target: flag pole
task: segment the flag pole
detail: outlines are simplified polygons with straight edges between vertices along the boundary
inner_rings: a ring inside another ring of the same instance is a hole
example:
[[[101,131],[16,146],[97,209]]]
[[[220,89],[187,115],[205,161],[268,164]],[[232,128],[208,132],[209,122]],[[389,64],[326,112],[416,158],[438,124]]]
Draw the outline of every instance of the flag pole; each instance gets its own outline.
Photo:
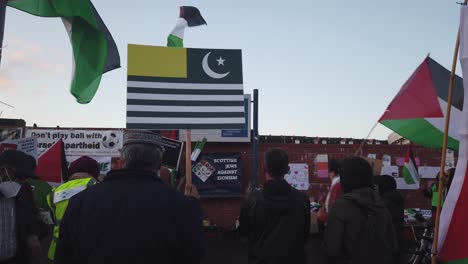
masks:
[[[191,171],[192,170],[191,165],[191,152],[192,154],[191,145],[191,131],[190,129],[186,129],[186,178],[186,186],[191,186],[192,182]]]
[[[7,0],[0,0],[0,61],[1,61],[3,50],[3,41],[5,25],[5,20],[6,12]]]
[[[444,182],[445,173],[444,172],[445,168],[447,145],[448,141],[448,137],[450,122],[451,111],[453,92],[453,87],[456,68],[460,43],[460,30],[458,30],[454,53],[453,57],[452,66],[449,84],[447,105],[445,119],[445,127],[444,131],[441,162],[439,175],[438,188],[438,194],[436,215],[436,219],[434,227],[434,239],[432,249],[432,264],[437,264],[437,253],[439,230],[441,208],[442,194]],[[468,0],[464,0],[464,4],[467,4]]]

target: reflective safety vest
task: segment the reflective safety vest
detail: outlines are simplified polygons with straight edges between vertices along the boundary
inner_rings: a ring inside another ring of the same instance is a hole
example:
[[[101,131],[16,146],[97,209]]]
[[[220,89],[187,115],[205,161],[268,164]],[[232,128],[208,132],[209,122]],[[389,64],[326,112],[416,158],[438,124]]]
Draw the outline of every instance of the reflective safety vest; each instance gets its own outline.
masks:
[[[53,261],[55,257],[56,246],[59,236],[59,227],[68,206],[69,200],[75,195],[86,189],[88,187],[95,184],[97,182],[92,178],[85,178],[83,179],[78,179],[69,181],[53,189],[51,193],[47,197],[47,203],[52,213],[54,222],[53,237],[49,249],[48,254],[48,258]]]

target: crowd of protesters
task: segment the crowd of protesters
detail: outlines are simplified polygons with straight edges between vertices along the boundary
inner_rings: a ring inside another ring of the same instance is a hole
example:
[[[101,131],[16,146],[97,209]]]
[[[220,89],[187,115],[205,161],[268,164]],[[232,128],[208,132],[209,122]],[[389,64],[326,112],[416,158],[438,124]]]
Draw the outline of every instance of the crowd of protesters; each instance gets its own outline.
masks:
[[[63,178],[64,183],[52,189],[34,174],[36,164],[33,158],[19,151],[9,150],[0,154],[0,264],[57,263],[61,264],[142,263],[201,263],[206,253],[203,230],[203,215],[196,186],[187,184],[183,192],[174,189],[160,173],[164,151],[159,134],[146,131],[127,131],[124,135],[123,147],[121,151],[122,168],[110,171],[104,178],[100,177],[99,164],[91,158],[85,156],[71,163],[67,174]],[[395,179],[388,175],[374,176],[370,163],[359,157],[350,157],[341,161],[333,160],[329,163],[330,189],[318,214],[318,220],[323,238],[321,249],[327,259],[327,263],[402,263],[404,218],[404,198],[396,189]],[[310,235],[311,221],[311,206],[307,195],[291,187],[283,177],[290,171],[288,153],[281,149],[274,148],[267,151],[264,157],[264,176],[266,180],[261,189],[248,190],[240,212],[238,233],[248,239],[248,263],[262,264],[289,263],[315,263],[307,258],[306,245]],[[432,187],[426,194],[432,197],[438,195]]]

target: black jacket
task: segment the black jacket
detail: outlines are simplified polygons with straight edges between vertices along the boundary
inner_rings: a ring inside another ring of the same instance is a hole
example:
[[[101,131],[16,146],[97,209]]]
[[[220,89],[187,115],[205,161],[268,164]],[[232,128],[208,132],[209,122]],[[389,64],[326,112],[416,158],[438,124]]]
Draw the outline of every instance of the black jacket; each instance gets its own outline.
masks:
[[[394,190],[383,193],[381,196],[384,202],[392,217],[392,222],[396,232],[398,239],[403,235],[404,227],[404,199],[401,193],[395,190]]]
[[[110,263],[114,264],[125,263],[178,263],[182,264],[199,263],[204,254],[204,247],[201,209],[198,201],[193,198],[189,198],[166,185],[154,174],[146,171],[136,170],[110,171],[102,183],[91,187],[73,197],[70,202],[60,228],[60,237],[57,245],[56,258],[56,264],[95,264]]]
[[[249,263],[275,264],[290,263],[299,264],[307,262],[304,247],[309,234],[310,224],[310,204],[308,199],[305,195],[291,187],[285,180],[280,181],[269,181],[265,183],[263,191],[255,191],[250,194],[241,211],[240,222],[240,230],[241,234],[247,236],[249,240]]]
[[[336,199],[330,209],[329,216],[324,238],[324,248],[329,259],[328,263],[349,263],[351,256],[354,252],[355,245],[359,243],[360,236],[366,222],[366,217],[363,212],[363,208],[379,217],[380,229],[375,231],[386,237],[391,247],[392,254],[396,257],[398,253],[397,241],[391,217],[383,202],[375,191],[368,187],[364,188],[356,189],[349,192]],[[384,264],[389,262],[380,262]],[[394,260],[390,260],[392,263]]]

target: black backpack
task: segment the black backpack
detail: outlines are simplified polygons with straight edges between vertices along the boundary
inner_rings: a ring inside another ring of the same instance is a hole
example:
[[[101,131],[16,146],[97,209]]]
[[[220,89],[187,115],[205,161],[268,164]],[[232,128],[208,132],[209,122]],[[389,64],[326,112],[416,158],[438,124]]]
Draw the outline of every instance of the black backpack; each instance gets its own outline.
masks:
[[[361,210],[366,219],[362,229],[359,235],[358,241],[354,246],[350,253],[351,259],[350,258],[352,264],[372,264],[376,263],[383,264],[392,264],[396,263],[395,249],[392,246],[392,237],[387,237],[386,230],[387,226],[385,220],[386,217],[388,221],[392,220],[387,215],[385,211],[378,213],[369,212],[368,209],[353,201]],[[393,228],[387,232],[394,232]]]

